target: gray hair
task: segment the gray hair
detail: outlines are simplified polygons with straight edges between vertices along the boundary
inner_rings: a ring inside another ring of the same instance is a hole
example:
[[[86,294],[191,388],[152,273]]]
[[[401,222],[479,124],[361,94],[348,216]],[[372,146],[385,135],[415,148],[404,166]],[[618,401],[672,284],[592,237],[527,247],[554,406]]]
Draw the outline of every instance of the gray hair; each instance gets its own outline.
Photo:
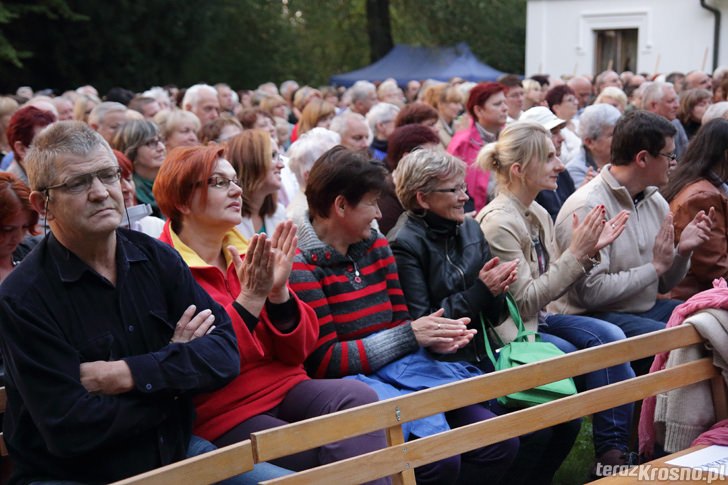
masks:
[[[317,159],[327,151],[335,146],[340,144],[341,138],[339,134],[326,128],[316,127],[302,135],[289,147],[287,154],[289,158],[289,167],[294,173],[299,183],[301,189],[305,188],[305,174],[310,171]]]
[[[642,109],[648,109],[651,103],[656,103],[661,101],[664,95],[665,88],[668,87],[674,88],[673,84],[668,82],[662,82],[656,81],[648,85],[644,90],[641,97],[642,101]]]
[[[200,99],[202,93],[205,92],[217,98],[217,90],[213,87],[207,84],[197,84],[188,88],[185,93],[182,103],[182,107],[184,110],[186,106],[189,105],[193,107],[197,106]]]
[[[368,140],[370,144],[373,136],[364,116],[358,113],[350,111],[345,111],[333,119],[330,125],[329,129],[339,134],[343,138],[348,131],[350,122],[355,121],[363,122],[369,131]]]
[[[597,91],[601,91],[600,90],[601,85],[605,82],[605,78],[610,74],[613,73],[618,75],[619,78],[619,75],[613,70],[606,70],[601,72],[596,76],[594,84],[596,88]]]
[[[86,123],[71,120],[57,122],[50,124],[35,137],[23,161],[28,177],[31,189],[42,192],[47,187],[53,184],[57,171],[56,161],[63,155],[85,156],[100,148],[106,150],[111,157],[115,158],[108,144],[100,134],[90,128]]]
[[[348,95],[351,105],[360,100],[364,100],[372,94],[376,95],[376,88],[374,84],[368,81],[359,80],[348,90]]]
[[[714,70],[712,77],[713,80],[720,80],[724,75],[728,74],[728,66],[724,65],[721,65]]]
[[[711,105],[707,108],[703,116],[701,124],[704,125],[710,121],[714,119],[721,118],[727,118],[728,110],[728,101],[722,101]]]
[[[294,80],[287,80],[280,84],[279,92],[285,99],[286,97],[290,98],[290,94],[294,91],[299,88],[299,84]]]
[[[606,127],[614,127],[621,116],[620,111],[612,105],[606,104],[595,104],[585,108],[579,119],[579,135],[582,140],[588,139],[595,140],[599,138]]]
[[[128,108],[122,104],[117,102],[102,102],[94,107],[90,113],[88,119],[88,123],[98,126],[103,122],[107,114],[115,111],[126,112]]]
[[[143,96],[153,98],[157,100],[163,108],[165,107],[170,108],[173,104],[168,92],[164,88],[156,86],[142,93]]]
[[[158,128],[156,124],[147,120],[130,120],[121,125],[117,131],[112,141],[113,147],[126,155],[132,162],[136,162],[137,152],[140,147],[159,134]]]
[[[401,109],[392,103],[380,102],[370,109],[366,116],[366,120],[372,133],[376,133],[376,125],[390,120],[394,120]]]
[[[422,209],[417,200],[417,192],[427,193],[436,188],[439,181],[456,177],[464,178],[466,171],[466,164],[459,159],[449,154],[439,146],[435,148],[415,150],[404,156],[393,173],[396,193],[404,209],[410,211]]]

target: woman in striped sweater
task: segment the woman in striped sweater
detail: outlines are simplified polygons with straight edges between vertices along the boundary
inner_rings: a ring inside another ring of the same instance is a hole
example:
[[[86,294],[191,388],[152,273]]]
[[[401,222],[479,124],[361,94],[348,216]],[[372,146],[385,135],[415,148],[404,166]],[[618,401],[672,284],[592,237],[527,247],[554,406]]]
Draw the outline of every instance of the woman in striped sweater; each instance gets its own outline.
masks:
[[[329,378],[352,376],[373,386],[382,399],[480,374],[479,369],[462,363],[436,361],[429,353],[451,353],[464,346],[473,338],[475,331],[467,328],[470,318],[451,319],[442,317],[442,309],[413,321],[409,317],[392,253],[385,238],[370,226],[381,215],[376,201],[385,184],[385,169],[340,146],[325,153],[314,165],[309,175],[306,192],[310,212],[299,229],[299,253],[294,260],[290,283],[293,290],[316,311],[320,326],[318,344],[306,363],[310,375]],[[494,484],[505,474],[518,449],[518,439],[511,439],[415,469],[418,483],[455,483],[459,477],[463,483],[475,483],[487,475]],[[473,405],[413,423],[404,430],[412,437],[421,437],[495,416],[483,406]]]

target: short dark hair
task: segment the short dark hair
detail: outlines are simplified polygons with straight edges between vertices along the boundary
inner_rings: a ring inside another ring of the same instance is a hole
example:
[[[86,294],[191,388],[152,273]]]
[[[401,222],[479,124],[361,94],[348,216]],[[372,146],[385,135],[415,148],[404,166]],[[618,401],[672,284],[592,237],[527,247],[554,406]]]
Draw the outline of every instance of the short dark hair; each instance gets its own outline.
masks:
[[[436,144],[440,142],[439,138],[431,129],[419,124],[412,124],[396,128],[388,138],[387,154],[385,158],[385,163],[390,171],[394,171],[402,157],[413,150],[415,148],[429,143]]]
[[[309,174],[305,192],[308,202],[310,219],[316,217],[328,218],[331,207],[337,196],[342,195],[350,205],[357,205],[368,192],[380,192],[386,187],[387,171],[383,166],[367,159],[360,154],[339,145],[324,153],[314,164]]]
[[[400,110],[395,119],[395,127],[400,127],[412,124],[419,124],[429,120],[439,120],[439,113],[431,106],[422,102],[415,102],[406,105]]]
[[[615,165],[627,165],[631,163],[638,152],[645,150],[655,157],[665,146],[665,137],[675,137],[677,132],[676,127],[659,115],[642,110],[634,110],[622,116],[617,122],[615,126],[611,148],[611,163]]]
[[[504,86],[506,92],[513,88],[522,87],[522,83],[521,79],[518,75],[512,74],[505,74],[498,79],[498,83]]]
[[[558,85],[550,89],[546,94],[544,98],[548,105],[549,109],[553,110],[553,106],[561,104],[563,102],[563,98],[568,95],[575,95],[574,90],[565,84],[561,84],[563,85]]]

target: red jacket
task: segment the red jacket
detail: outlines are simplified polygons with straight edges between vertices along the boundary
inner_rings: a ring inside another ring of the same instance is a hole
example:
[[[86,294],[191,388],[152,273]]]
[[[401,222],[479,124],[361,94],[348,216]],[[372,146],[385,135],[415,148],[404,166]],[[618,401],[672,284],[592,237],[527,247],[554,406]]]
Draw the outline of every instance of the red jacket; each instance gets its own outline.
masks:
[[[300,319],[294,330],[288,333],[282,333],[270,322],[265,307],[260,316],[260,320],[252,334],[232,304],[240,291],[240,284],[233,265],[227,253],[228,267],[225,275],[216,267],[207,264],[172,231],[168,220],[159,239],[175,248],[189,266],[195,279],[210,295],[214,300],[223,305],[231,318],[238,342],[240,357],[240,374],[228,385],[213,392],[197,396],[195,400],[197,416],[193,433],[209,440],[214,440],[245,420],[265,412],[278,405],[290,389],[302,381],[309,379],[302,363],[315,348],[318,338],[318,322],[314,311],[290,290],[291,296],[297,302]],[[222,246],[235,245],[242,256],[247,249],[247,242],[235,229],[226,235]]]
[[[472,198],[475,205],[475,210],[478,211],[486,205],[488,201],[487,191],[490,173],[482,170],[475,162],[478,154],[481,149],[486,143],[481,137],[479,131],[472,120],[469,128],[458,132],[453,136],[448,146],[447,151],[451,154],[463,160],[468,166],[465,180],[468,191],[468,195]]]

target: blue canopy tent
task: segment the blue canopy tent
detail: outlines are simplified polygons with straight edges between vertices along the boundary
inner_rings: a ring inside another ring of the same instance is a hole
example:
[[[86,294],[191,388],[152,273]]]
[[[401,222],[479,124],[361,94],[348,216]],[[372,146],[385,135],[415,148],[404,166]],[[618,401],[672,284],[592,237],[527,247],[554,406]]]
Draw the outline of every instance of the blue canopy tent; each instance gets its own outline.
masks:
[[[420,80],[431,79],[446,81],[454,77],[459,77],[467,81],[493,81],[505,74],[479,61],[472,52],[467,44],[463,42],[453,47],[419,47],[402,44],[396,45],[385,57],[366,67],[346,73],[335,75],[330,78],[331,84],[348,87],[359,80],[382,81],[388,78],[394,78],[399,85],[404,85],[410,80],[415,79]]]

